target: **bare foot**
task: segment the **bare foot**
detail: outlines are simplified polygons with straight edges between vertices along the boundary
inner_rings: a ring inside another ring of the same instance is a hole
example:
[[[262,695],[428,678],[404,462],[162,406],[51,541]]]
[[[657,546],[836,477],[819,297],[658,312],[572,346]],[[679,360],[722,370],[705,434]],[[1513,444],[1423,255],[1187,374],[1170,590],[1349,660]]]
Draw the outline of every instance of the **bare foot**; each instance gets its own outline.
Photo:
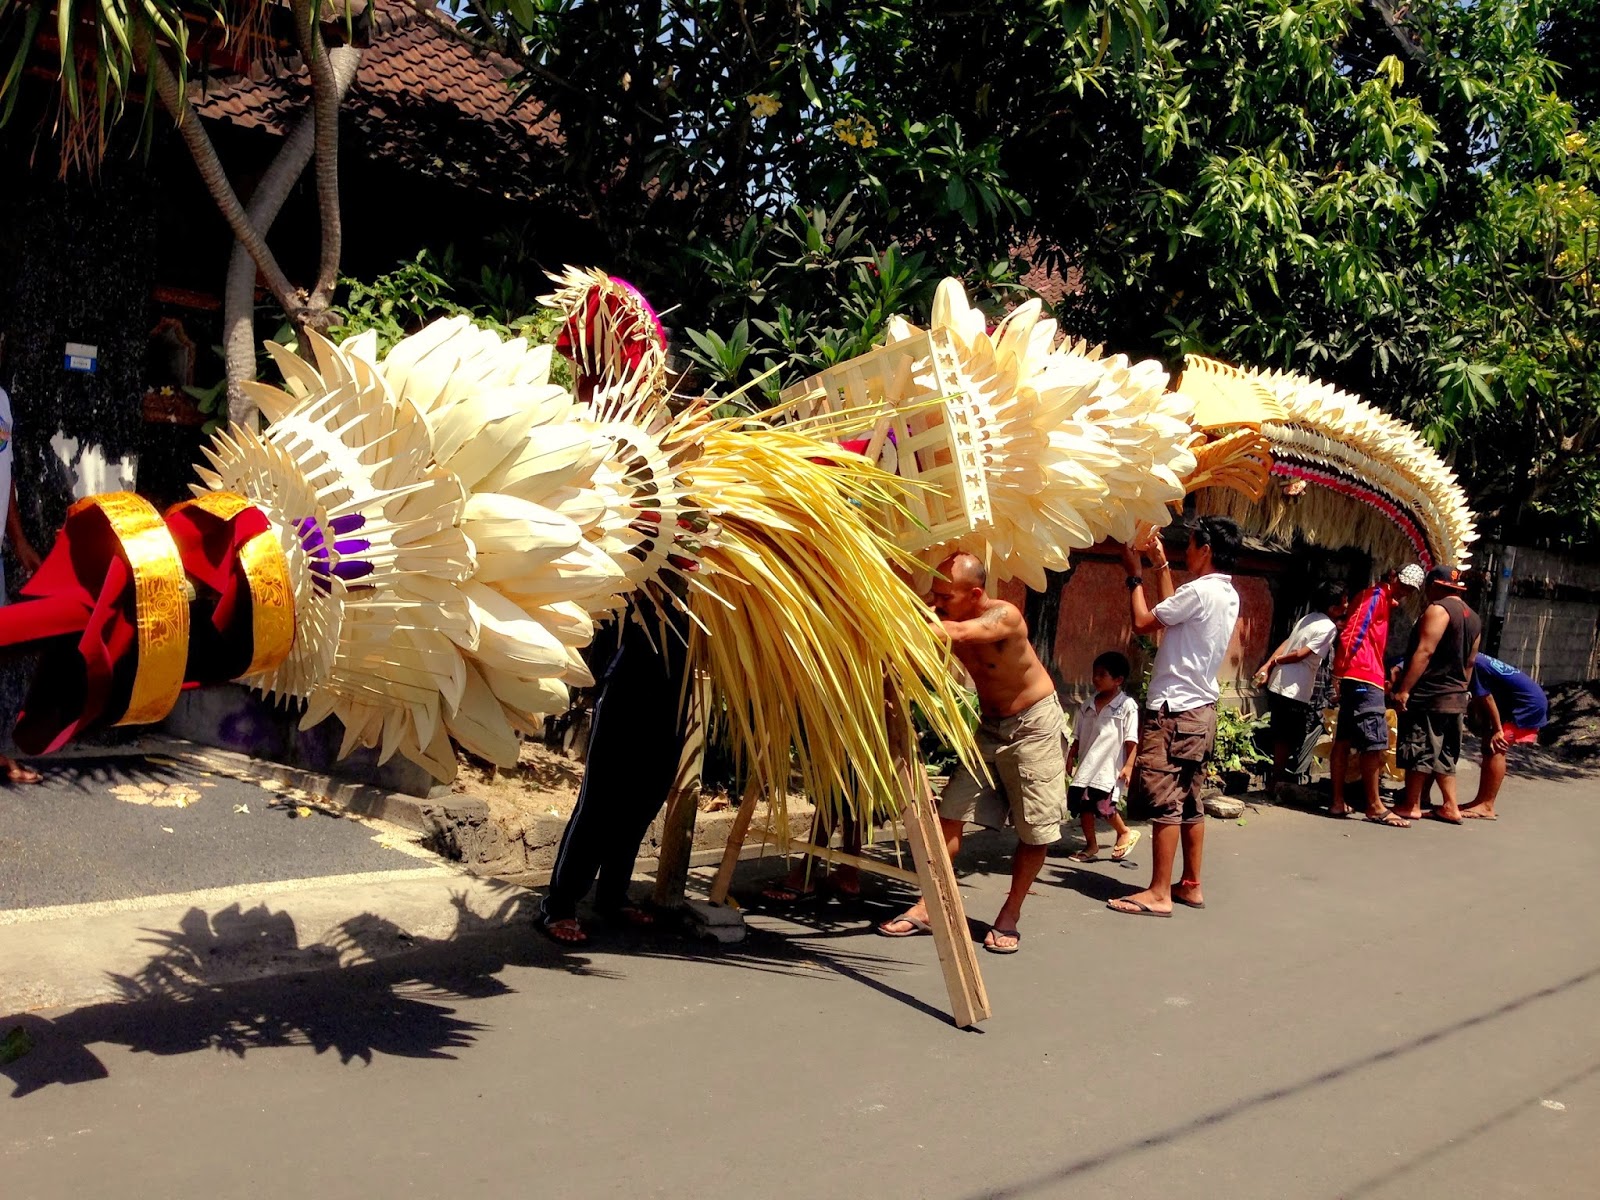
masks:
[[[815,887],[804,876],[802,872],[792,872],[781,884],[765,888],[760,893],[763,900],[780,905],[794,905],[816,899],[817,893]]]
[[[896,938],[909,937],[931,932],[928,922],[928,912],[924,902],[919,901],[916,905],[900,916],[881,923],[876,928],[878,933],[883,936]]]
[[[1392,816],[1399,818],[1408,822],[1422,819],[1422,814],[1420,810],[1405,810],[1399,807],[1390,810]],[[1371,819],[1371,813],[1368,818]]]
[[[546,917],[540,917],[536,924],[538,929],[553,941],[562,946],[575,947],[586,945],[590,939],[576,918],[551,919]]]
[[[993,925],[986,935],[983,945],[986,950],[998,954],[1014,954],[1020,947],[1021,935],[1017,928],[1003,929]]]
[[[1328,816],[1336,818],[1342,818],[1348,816],[1352,811],[1349,806],[1341,802],[1330,807],[1328,811]]]

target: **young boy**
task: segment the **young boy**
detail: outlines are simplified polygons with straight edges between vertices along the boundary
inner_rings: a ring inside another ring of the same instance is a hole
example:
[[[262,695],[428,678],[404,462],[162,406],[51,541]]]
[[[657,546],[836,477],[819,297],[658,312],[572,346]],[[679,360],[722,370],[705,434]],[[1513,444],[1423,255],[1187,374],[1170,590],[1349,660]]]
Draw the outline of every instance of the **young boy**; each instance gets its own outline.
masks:
[[[1118,800],[1131,785],[1139,739],[1137,702],[1121,689],[1131,669],[1127,657],[1112,650],[1094,659],[1091,680],[1096,694],[1081,706],[1074,727],[1074,737],[1067,758],[1069,812],[1080,818],[1086,842],[1084,849],[1069,856],[1073,862],[1093,862],[1098,856],[1096,816],[1107,819],[1117,834],[1111,857],[1115,862],[1124,859],[1140,839],[1140,833],[1129,829],[1118,811]]]

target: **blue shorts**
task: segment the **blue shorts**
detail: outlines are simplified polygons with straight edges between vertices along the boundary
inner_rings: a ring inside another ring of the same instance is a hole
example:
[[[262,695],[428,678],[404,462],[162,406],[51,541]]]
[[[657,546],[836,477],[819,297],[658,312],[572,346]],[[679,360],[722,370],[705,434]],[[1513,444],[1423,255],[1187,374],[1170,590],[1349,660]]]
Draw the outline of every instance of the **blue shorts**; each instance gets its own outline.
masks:
[[[1339,680],[1339,702],[1335,741],[1350,743],[1358,753],[1370,753],[1388,750],[1389,734],[1386,716],[1385,689],[1379,685],[1347,678]]]

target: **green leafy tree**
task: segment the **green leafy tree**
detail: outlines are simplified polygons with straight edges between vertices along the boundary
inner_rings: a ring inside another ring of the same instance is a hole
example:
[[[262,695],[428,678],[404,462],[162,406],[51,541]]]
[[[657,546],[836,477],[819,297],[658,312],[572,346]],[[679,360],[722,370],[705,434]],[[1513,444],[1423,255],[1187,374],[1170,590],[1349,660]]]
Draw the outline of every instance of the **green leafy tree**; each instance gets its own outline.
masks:
[[[350,22],[346,0],[288,0],[286,17],[293,42],[307,66],[311,87],[311,106],[244,201],[230,178],[189,98],[190,60],[201,50],[246,66],[269,46],[278,5],[262,0],[0,0],[0,61],[10,64],[0,82],[0,122],[16,119],[30,64],[53,58],[57,77],[55,130],[61,142],[63,170],[93,168],[107,149],[109,129],[120,122],[137,119],[148,130],[156,114],[149,92],[173,122],[199,174],[236,240],[224,290],[225,355],[230,413],[238,421],[254,421],[254,409],[237,385],[254,376],[256,358],[253,294],[257,271],[286,316],[298,327],[327,328],[339,272],[343,230],[338,181],[338,109],[359,65],[360,50],[329,41],[330,22]],[[266,241],[269,230],[300,176],[314,159],[321,233],[320,258],[315,280],[302,287],[291,281]]]

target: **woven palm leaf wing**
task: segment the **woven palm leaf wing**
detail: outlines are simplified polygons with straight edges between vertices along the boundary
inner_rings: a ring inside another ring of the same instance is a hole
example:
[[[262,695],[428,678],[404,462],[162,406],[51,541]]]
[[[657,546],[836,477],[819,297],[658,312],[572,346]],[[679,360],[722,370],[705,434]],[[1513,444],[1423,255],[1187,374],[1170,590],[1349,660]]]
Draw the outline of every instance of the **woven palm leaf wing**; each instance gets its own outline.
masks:
[[[991,569],[1002,579],[1014,577],[1039,590],[1045,586],[1045,571],[1065,569],[1071,550],[1087,547],[1106,537],[1130,540],[1141,525],[1161,526],[1170,520],[1169,504],[1181,501],[1196,461],[1188,448],[1193,401],[1181,393],[1167,391],[1168,373],[1155,361],[1130,362],[1124,355],[1105,357],[1077,342],[1058,342],[1056,322],[1044,318],[1037,299],[1019,306],[991,332],[981,311],[971,306],[958,280],[946,279],[937,291],[930,325],[949,333],[958,348],[964,385],[981,414],[978,423],[981,457],[991,510],[987,521],[974,523],[969,535],[933,550],[926,558],[956,547],[992,551]],[[919,332],[908,322],[896,318],[890,325],[890,343]]]
[[[1273,486],[1256,499],[1222,489],[1209,489],[1196,496],[1202,510],[1232,515],[1246,530],[1263,536],[1285,538],[1297,533],[1312,544],[1333,547],[1356,544],[1369,550],[1380,569],[1407,563],[1464,565],[1477,534],[1468,501],[1453,473],[1411,427],[1334,386],[1288,372],[1250,370],[1241,373],[1251,385],[1268,388],[1284,410],[1284,419],[1265,421],[1260,428],[1271,446]]]
[[[548,381],[550,349],[502,339],[457,318],[434,323],[379,358],[370,333],[336,346],[312,333],[315,366],[280,347],[271,347],[286,386],[248,385],[270,424],[260,436],[236,426],[217,439],[200,474],[204,487],[236,490],[266,511],[289,559],[296,598],[296,641],[289,658],[276,669],[245,680],[270,695],[306,701],[303,728],[336,714],[346,729],[342,755],[358,745],[378,746],[383,759],[398,751],[444,779],[455,773],[450,737],[493,762],[515,764],[519,734],[537,729],[544,714],[566,708],[568,684],[590,681],[577,650],[593,636],[592,617],[566,595],[601,592],[622,574],[585,536],[595,517],[585,491],[603,453],[589,430],[572,424],[572,397]]]

